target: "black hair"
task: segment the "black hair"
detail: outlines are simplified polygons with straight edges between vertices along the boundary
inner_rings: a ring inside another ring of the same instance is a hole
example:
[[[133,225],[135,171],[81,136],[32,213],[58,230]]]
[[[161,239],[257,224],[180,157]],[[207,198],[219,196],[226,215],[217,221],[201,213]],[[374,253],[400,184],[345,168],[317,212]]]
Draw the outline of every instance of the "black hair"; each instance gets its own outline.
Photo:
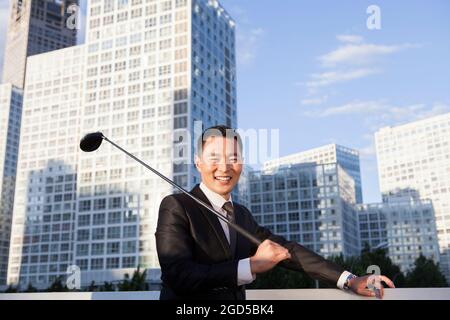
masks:
[[[243,147],[241,138],[239,134],[236,130],[224,125],[218,125],[210,127],[204,130],[202,134],[198,139],[197,144],[197,155],[200,155],[202,151],[206,141],[210,137],[216,137],[233,138],[237,143],[240,151],[242,154]]]

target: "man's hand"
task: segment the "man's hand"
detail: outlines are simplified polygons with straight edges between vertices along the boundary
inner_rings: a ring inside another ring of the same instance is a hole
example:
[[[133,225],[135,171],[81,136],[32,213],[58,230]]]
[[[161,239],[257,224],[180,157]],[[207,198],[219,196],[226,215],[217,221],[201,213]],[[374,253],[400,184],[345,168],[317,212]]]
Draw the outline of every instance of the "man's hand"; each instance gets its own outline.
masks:
[[[255,274],[262,273],[267,271],[271,269],[281,261],[289,258],[290,260],[291,256],[287,249],[276,243],[269,240],[265,240],[259,245],[256,254],[250,258],[251,273]]]
[[[363,296],[383,298],[384,294],[384,288],[382,282],[386,283],[390,288],[395,288],[394,283],[390,279],[385,276],[381,275],[365,275],[367,276],[357,277],[349,280],[349,288],[355,293]]]

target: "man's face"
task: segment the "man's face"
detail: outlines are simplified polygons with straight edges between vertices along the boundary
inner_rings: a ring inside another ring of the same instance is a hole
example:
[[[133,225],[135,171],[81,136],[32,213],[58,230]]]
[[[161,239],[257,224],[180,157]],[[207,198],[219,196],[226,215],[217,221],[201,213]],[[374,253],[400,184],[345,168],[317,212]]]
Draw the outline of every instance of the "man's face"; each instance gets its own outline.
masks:
[[[231,138],[219,137],[211,136],[213,137],[208,137],[204,144],[201,156],[197,156],[195,162],[197,168],[201,175],[202,181],[209,189],[221,195],[226,199],[228,199],[229,195],[239,179],[242,169],[242,159],[240,150],[236,141]]]

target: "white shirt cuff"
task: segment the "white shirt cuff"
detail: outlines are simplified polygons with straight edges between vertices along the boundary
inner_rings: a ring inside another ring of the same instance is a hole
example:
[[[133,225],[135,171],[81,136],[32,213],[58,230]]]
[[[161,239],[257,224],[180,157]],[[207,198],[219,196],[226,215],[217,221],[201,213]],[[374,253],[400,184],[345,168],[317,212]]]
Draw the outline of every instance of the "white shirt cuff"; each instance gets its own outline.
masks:
[[[337,287],[340,289],[344,289],[344,285],[349,275],[351,275],[353,274],[347,271],[344,271],[339,278],[337,283]]]
[[[238,273],[237,271],[238,277],[237,282],[239,286],[243,285],[248,284],[254,281],[256,277],[256,275],[252,274],[251,269],[250,262],[250,258],[245,258],[247,259],[243,259],[239,260],[238,267]]]

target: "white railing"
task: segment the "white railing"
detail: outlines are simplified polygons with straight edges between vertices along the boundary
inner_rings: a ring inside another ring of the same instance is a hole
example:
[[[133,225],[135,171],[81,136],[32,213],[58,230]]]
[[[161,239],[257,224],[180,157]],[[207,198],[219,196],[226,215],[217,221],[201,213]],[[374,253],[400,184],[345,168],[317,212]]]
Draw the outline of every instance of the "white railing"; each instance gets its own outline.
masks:
[[[144,292],[70,292],[38,293],[14,293],[0,294],[0,300],[159,300],[159,291],[146,291]],[[375,298],[367,298],[363,297],[336,289],[287,289],[283,290],[247,290],[247,299],[250,300],[354,300],[377,299]],[[450,288],[411,288],[406,289],[385,289],[385,293],[384,300],[450,300]]]

